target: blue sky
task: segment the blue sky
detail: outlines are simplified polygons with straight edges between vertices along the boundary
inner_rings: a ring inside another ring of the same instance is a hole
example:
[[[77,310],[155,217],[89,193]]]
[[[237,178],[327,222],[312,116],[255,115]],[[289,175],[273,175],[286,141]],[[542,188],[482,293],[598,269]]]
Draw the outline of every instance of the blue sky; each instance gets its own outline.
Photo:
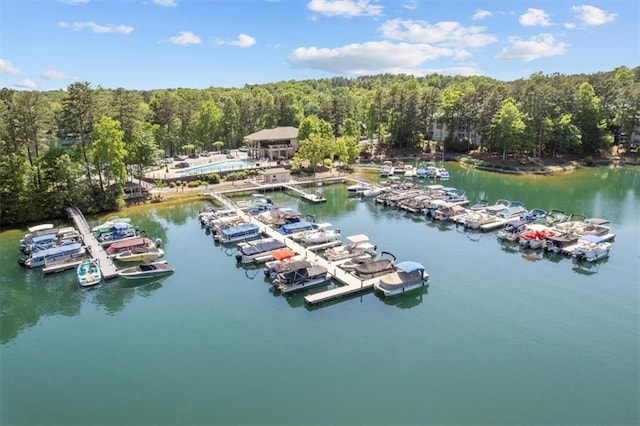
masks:
[[[640,64],[640,3],[636,0],[577,1],[477,0],[83,0],[0,0],[0,86],[21,89],[50,90],[64,88],[75,81],[88,81],[95,87],[137,89],[229,87],[241,87],[246,84],[384,73],[483,75],[502,80],[525,78],[536,72],[569,74],[607,71],[622,65],[634,67]]]

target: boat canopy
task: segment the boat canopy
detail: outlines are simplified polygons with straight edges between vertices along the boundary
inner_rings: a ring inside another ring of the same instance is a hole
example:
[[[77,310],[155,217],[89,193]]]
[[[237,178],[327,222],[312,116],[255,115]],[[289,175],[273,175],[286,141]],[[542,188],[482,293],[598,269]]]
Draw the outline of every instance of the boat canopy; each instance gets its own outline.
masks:
[[[584,222],[589,224],[596,225],[609,225],[610,223],[610,221],[606,219],[600,218],[589,218],[584,221]]]
[[[289,234],[291,233],[315,228],[317,226],[315,223],[307,221],[301,221],[297,222],[289,223],[283,225],[279,227],[279,232],[283,234]]]
[[[358,243],[365,242],[369,241],[369,237],[367,235],[363,234],[358,234],[354,235],[348,236],[345,238],[351,243]]]
[[[144,245],[146,242],[146,238],[142,237],[137,237],[139,238],[134,238],[121,241],[117,241],[111,244],[107,251],[113,252],[122,249],[131,247]]]
[[[65,253],[70,253],[81,250],[82,245],[79,243],[71,243],[73,244],[68,244],[49,248],[38,251],[32,254],[32,258],[45,258],[47,257]]]
[[[396,264],[395,267],[399,270],[406,273],[411,273],[415,271],[424,271],[425,267],[421,264],[417,262],[411,261],[404,261]]]
[[[507,225],[514,228],[519,228],[525,225],[527,223],[521,220],[517,219],[516,220],[512,220],[508,221],[506,225]]]
[[[37,244],[39,243],[46,242],[54,240],[57,236],[56,234],[45,234],[43,235],[36,236],[31,239],[31,240],[33,244]]]
[[[286,247],[285,243],[277,240],[268,240],[266,241],[260,241],[250,245],[239,248],[239,250],[243,255],[247,255],[249,256],[267,252],[271,252],[275,250],[284,248]]]
[[[259,230],[259,225],[248,223],[250,224],[244,224],[236,226],[232,226],[221,230],[221,233],[226,236],[230,236],[238,234],[243,234],[253,232]]]
[[[295,256],[295,252],[288,248],[281,248],[283,249],[274,250],[272,253],[272,257],[276,260],[280,260],[287,259],[291,257]]]
[[[602,242],[605,240],[601,237],[596,235],[586,234],[588,235],[584,235],[579,239],[581,240],[597,244]]]

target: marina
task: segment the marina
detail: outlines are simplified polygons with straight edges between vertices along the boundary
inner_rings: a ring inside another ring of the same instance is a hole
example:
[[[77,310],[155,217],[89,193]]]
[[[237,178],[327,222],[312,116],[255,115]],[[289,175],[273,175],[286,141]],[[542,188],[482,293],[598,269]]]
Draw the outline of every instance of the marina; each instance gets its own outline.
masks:
[[[215,244],[196,218],[210,201],[150,205],[121,212],[151,235],[162,238],[167,259],[177,272],[144,279],[112,279],[91,290],[80,289],[72,271],[42,278],[40,270],[24,269],[15,264],[18,241],[27,230],[3,231],[0,246],[4,262],[2,299],[21,309],[3,310],[3,374],[10,406],[33,408],[30,414],[3,411],[26,423],[44,423],[53,415],[60,423],[89,422],[99,415],[124,425],[144,415],[149,423],[161,423],[174,414],[184,423],[207,424],[214,418],[226,423],[261,424],[266,417],[280,424],[298,423],[312,412],[315,423],[338,424],[349,422],[394,424],[395,410],[403,410],[406,421],[423,425],[426,411],[430,422],[444,424],[486,423],[515,424],[525,418],[534,424],[635,423],[637,394],[636,295],[638,199],[626,170],[589,169],[572,176],[527,180],[462,171],[451,165],[450,185],[465,189],[473,205],[478,199],[521,199],[527,207],[559,208],[610,219],[616,241],[609,257],[593,262],[578,262],[568,256],[499,243],[495,232],[470,231],[447,221],[433,221],[420,214],[374,204],[371,199],[347,198],[346,184],[322,186],[327,203],[309,203],[287,190],[266,193],[276,206],[285,206],[342,230],[344,246],[348,236],[363,234],[382,250],[390,250],[400,261],[415,259],[429,271],[429,285],[392,297],[382,297],[370,289],[312,305],[304,297],[331,289],[333,282],[283,295],[273,290],[260,265],[236,265],[234,247]],[[71,403],[78,390],[88,385],[81,371],[91,371],[92,389],[118,387],[117,395],[104,391],[99,402]],[[371,394],[393,392],[403,396],[393,399],[394,410],[379,410],[380,404]],[[46,381],[35,362],[44,349],[49,355]],[[252,198],[250,189],[244,195],[227,195],[237,204]],[[52,380],[69,384],[53,394],[47,386]],[[257,402],[251,413],[241,408],[248,397]],[[110,408],[124,399],[132,403],[115,412]],[[35,385],[29,393],[18,390],[26,380]],[[163,374],[172,371],[172,386],[164,386]],[[118,375],[125,375],[130,386],[119,388]],[[282,395],[288,395],[287,411],[282,409]],[[331,409],[316,411],[318,400]],[[394,362],[394,368],[379,368],[383,362]],[[81,354],[72,350],[82,338]],[[100,219],[86,216],[91,225]],[[153,393],[153,401],[140,397]]]

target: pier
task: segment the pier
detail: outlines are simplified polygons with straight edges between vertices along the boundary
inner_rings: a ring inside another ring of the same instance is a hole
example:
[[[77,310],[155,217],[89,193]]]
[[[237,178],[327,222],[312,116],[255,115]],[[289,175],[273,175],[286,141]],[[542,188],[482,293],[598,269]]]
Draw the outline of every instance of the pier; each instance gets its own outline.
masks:
[[[75,207],[69,207],[67,211],[68,216],[73,220],[81,235],[83,241],[89,252],[99,266],[102,276],[106,280],[116,278],[118,275],[118,270],[112,259],[109,258],[104,248],[93,234],[81,211]]]
[[[380,278],[374,278],[363,280],[340,268],[339,265],[345,261],[330,262],[326,259],[315,253],[318,247],[306,247],[294,241],[290,238],[282,234],[275,229],[243,211],[223,194],[217,193],[208,194],[229,209],[237,209],[239,216],[249,223],[255,224],[259,227],[262,234],[269,238],[272,238],[282,242],[290,249],[298,254],[303,255],[306,260],[314,264],[322,266],[326,268],[329,276],[339,282],[341,286],[318,293],[305,296],[305,302],[309,304],[318,304],[323,302],[368,290],[370,290]]]

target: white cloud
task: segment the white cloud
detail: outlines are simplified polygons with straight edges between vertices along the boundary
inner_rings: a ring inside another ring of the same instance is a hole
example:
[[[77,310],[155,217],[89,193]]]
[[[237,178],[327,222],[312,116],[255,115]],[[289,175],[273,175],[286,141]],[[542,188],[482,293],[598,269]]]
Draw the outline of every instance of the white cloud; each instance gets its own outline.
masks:
[[[0,58],[0,72],[8,74],[16,75],[20,74],[20,70],[13,66],[12,62],[4,59]]]
[[[403,8],[410,10],[416,10],[418,7],[418,0],[406,0],[403,4]]]
[[[229,45],[235,46],[243,48],[249,47],[255,44],[256,40],[252,37],[248,35],[244,34],[239,34],[238,39],[234,41],[228,42]]]
[[[76,22],[70,23],[63,21],[58,22],[58,26],[62,28],[70,29],[76,31],[80,31],[84,29],[88,29],[95,33],[106,33],[129,34],[133,32],[134,28],[130,26],[122,25],[114,25],[110,24],[104,25],[98,24],[94,22]]]
[[[342,16],[346,17],[361,16],[378,16],[382,15],[382,6],[370,4],[370,0],[311,0],[307,5],[308,10],[329,16]]]
[[[492,15],[493,14],[489,11],[485,10],[478,10],[473,14],[472,19],[475,20],[482,20],[488,17],[491,17]]]
[[[570,22],[566,22],[565,24],[564,22],[564,27],[567,29],[573,29],[577,26],[575,24]]]
[[[46,79],[49,80],[64,80],[69,79],[63,72],[55,70],[43,70],[40,74],[41,77]]]
[[[587,5],[582,5],[580,6],[575,6],[571,9],[574,13],[576,18],[584,25],[589,26],[595,26],[602,25],[606,23],[613,22],[618,14],[608,12],[599,8],[593,6]]]
[[[551,34],[539,34],[541,35],[532,37],[528,40],[523,40],[516,37],[512,37],[507,41],[511,44],[503,50],[495,57],[499,59],[520,59],[529,62],[540,58],[560,55],[564,54],[568,45],[564,43],[557,42]]]
[[[481,47],[498,41],[495,36],[485,33],[486,27],[475,26],[465,27],[458,22],[448,21],[440,22],[432,25],[427,22],[421,21],[394,19],[383,24],[380,29],[384,37],[396,40],[401,40],[413,42],[440,44],[444,46],[450,46]]]
[[[177,6],[178,3],[177,0],[153,0],[153,3],[160,6],[167,7],[172,7]]]
[[[313,47],[299,47],[289,54],[289,61],[294,67],[317,69],[338,73],[361,75],[380,73],[416,73],[418,65],[443,57],[451,57],[456,55],[456,51],[448,48],[436,47],[426,44],[393,43],[386,41],[380,42],[368,42],[360,44],[351,44],[338,48],[333,49]]]
[[[520,24],[524,26],[547,26],[551,25],[548,14],[544,10],[540,9],[532,8],[528,8],[526,13],[520,16],[519,19]]]
[[[15,83],[14,86],[18,88],[32,90],[37,88],[36,83],[29,79],[24,79]]]
[[[188,31],[181,31],[178,36],[174,36],[169,38],[169,40],[172,44],[183,45],[200,44],[202,39],[192,32]]]

